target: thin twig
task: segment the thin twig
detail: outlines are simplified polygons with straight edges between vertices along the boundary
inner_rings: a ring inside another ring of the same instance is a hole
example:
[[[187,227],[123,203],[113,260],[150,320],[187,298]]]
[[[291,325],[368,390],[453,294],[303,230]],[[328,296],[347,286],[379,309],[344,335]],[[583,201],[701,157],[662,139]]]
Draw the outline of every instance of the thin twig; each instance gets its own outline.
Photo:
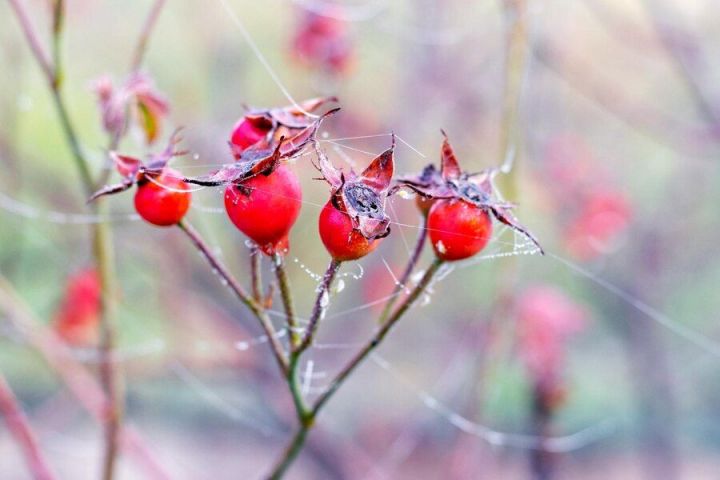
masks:
[[[255,301],[259,304],[263,304],[262,283],[261,260],[261,254],[259,249],[255,244],[250,250],[251,285],[252,295]]]
[[[378,323],[383,324],[390,313],[393,307],[400,296],[400,292],[407,287],[408,282],[422,253],[426,242],[427,236],[426,226],[427,222],[427,217],[422,214],[421,224],[419,228],[418,235],[415,245],[410,258],[402,275],[398,281],[379,318]]]
[[[245,304],[259,320],[279,366],[284,375],[287,375],[288,369],[288,362],[284,350],[273,325],[269,317],[262,306],[257,303],[245,290],[213,253],[197,231],[186,221],[183,220],[177,225],[190,239],[195,246],[210,264],[214,272],[218,274],[241,302]]]
[[[47,462],[41,453],[34,434],[29,422],[11,388],[3,375],[0,371],[0,413],[4,416],[8,429],[24,456],[27,464],[35,480],[52,480],[56,477],[51,471]]]
[[[273,262],[276,275],[286,316],[286,320],[290,335],[291,349],[295,349],[299,344],[301,340],[298,330],[292,294],[288,276],[285,267],[284,256],[275,252],[273,256]]]
[[[120,383],[111,357],[115,334],[112,319],[115,292],[111,238],[108,222],[100,222],[92,226],[93,247],[97,269],[101,279],[101,354],[103,358],[100,369],[101,379],[109,400],[105,435],[106,441],[103,465],[103,479],[112,480],[120,432],[123,396]],[[63,132],[82,180],[85,194],[90,195],[94,189],[94,185],[89,162],[82,151],[75,128],[71,120],[62,96],[61,88],[63,73],[61,58],[61,47],[64,13],[64,0],[56,0],[53,5],[52,48],[54,65],[50,66],[24,11],[17,0],[9,0],[21,25],[35,57],[46,77]],[[105,209],[104,202],[99,202],[93,207],[96,213],[104,213]]]
[[[382,341],[399,319],[410,309],[417,299],[428,287],[439,267],[444,263],[440,259],[435,259],[426,272],[421,280],[387,321],[378,330],[368,342],[341,370],[333,380],[328,388],[315,402],[309,410],[305,407],[298,388],[296,370],[302,351],[301,349],[291,353],[291,365],[288,380],[294,398],[297,397],[296,404],[299,420],[299,427],[267,478],[271,480],[280,479],[299,454],[319,412],[347,378],[368,356]],[[329,285],[340,263],[333,260],[323,281],[323,285]]]
[[[141,67],[147,48],[148,43],[159,16],[165,3],[165,0],[156,0],[143,25],[130,65],[129,69],[131,73],[137,72]]]
[[[521,99],[527,71],[527,60],[529,53],[527,18],[527,0],[504,0],[505,17],[507,25],[506,59],[505,74],[505,87],[503,99],[503,110],[500,130],[499,163],[503,172],[508,177],[512,176],[514,162],[520,152],[521,144],[520,111]],[[515,198],[514,186],[511,178],[507,178],[508,187],[504,193],[511,198]]]
[[[281,456],[279,462],[273,468],[271,473],[267,477],[268,480],[278,480],[282,478],[292,463],[297,457],[303,447],[309,431],[311,427],[301,424]]]
[[[327,306],[326,304],[328,300],[330,287],[335,277],[340,266],[341,262],[332,259],[326,271],[318,288],[317,295],[307,329],[300,345],[294,350],[300,354],[311,345],[320,320]]]
[[[34,31],[29,19],[19,1],[17,0],[7,0],[14,11],[24,35],[32,52],[51,87],[55,82],[55,77],[53,68],[47,55],[44,51],[37,36]]]
[[[411,308],[419,296],[426,290],[443,261],[436,258],[426,271],[423,277],[403,302],[380,328],[370,340],[348,363],[338,374],[333,380],[327,390],[319,396],[312,408],[313,415],[316,415],[324,405],[332,396],[346,379],[369,354],[380,344],[387,334],[404,314]]]
[[[38,320],[5,277],[0,276],[0,310],[4,311],[12,324],[37,351],[41,353],[49,367],[54,370],[82,407],[103,426],[105,422],[105,417],[109,402],[102,388],[93,377],[86,367],[76,360],[71,351],[61,339]],[[136,458],[138,464],[143,465],[151,478],[163,480],[171,477],[155,459],[142,440],[139,434],[128,426],[123,429],[122,443],[125,449]]]

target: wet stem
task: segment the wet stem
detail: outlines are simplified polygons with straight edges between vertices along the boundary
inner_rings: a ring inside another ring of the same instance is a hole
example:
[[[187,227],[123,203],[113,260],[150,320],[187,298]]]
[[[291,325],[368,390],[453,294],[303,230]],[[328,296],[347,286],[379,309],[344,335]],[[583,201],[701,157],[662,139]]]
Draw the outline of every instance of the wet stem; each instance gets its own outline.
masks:
[[[113,356],[116,338],[114,323],[117,290],[115,280],[114,259],[110,227],[107,221],[100,221],[91,227],[92,248],[96,267],[101,280],[100,363],[100,377],[102,386],[108,399],[106,410],[104,414],[105,444],[102,472],[102,479],[110,480],[114,477],[115,465],[118,452],[123,410],[123,388],[121,379],[115,367]],[[47,81],[62,131],[80,175],[85,195],[89,196],[107,177],[101,172],[98,183],[94,181],[89,162],[81,148],[79,139],[62,94],[64,72],[61,53],[65,14],[65,0],[52,0],[51,5],[52,14],[51,59],[44,51],[38,36],[34,30],[27,14],[18,0],[8,0],[29,46]],[[141,34],[132,65],[133,70],[138,68],[150,33],[165,0],[157,0]],[[92,204],[93,213],[103,218],[107,216],[108,208],[104,199]],[[112,145],[117,145],[119,138],[110,140]]]
[[[427,240],[427,217],[422,215],[417,239],[409,260],[403,273],[399,279],[390,297],[384,307],[379,317],[378,323],[382,325],[400,296],[402,290],[407,288],[408,282],[419,260]]]
[[[3,416],[9,432],[19,447],[24,455],[30,471],[36,480],[52,480],[57,478],[51,471],[46,461],[42,455],[38,447],[37,441],[28,421],[17,399],[11,389],[4,376],[0,372],[0,412]]]
[[[329,387],[315,401],[309,408],[305,406],[300,390],[296,370],[303,350],[298,349],[291,355],[290,368],[288,376],[288,382],[294,398],[298,415],[299,424],[298,429],[284,450],[267,478],[272,480],[281,479],[287,471],[302,449],[309,433],[315,422],[317,416],[321,410],[358,366],[373,352],[403,315],[411,308],[422,293],[426,291],[443,262],[436,258],[418,283],[393,313],[379,328],[371,338],[350,360],[339,372],[331,382]],[[318,297],[319,300],[331,283],[339,266],[339,262],[332,261],[324,277]],[[312,341],[313,332],[309,330],[306,336]]]
[[[307,405],[303,396],[298,370],[303,353],[311,346],[320,321],[327,306],[326,298],[342,263],[332,259],[317,290],[317,295],[307,329],[301,340],[290,340],[290,351],[286,353],[268,316],[264,306],[242,287],[209,247],[199,234],[185,219],[176,226],[187,235],[193,244],[208,262],[212,269],[233,292],[239,300],[247,306],[260,322],[290,392],[295,409],[298,425],[297,429],[267,478],[272,479],[281,479],[301,451],[320,411],[352,373],[375,349],[404,314],[410,309],[421,294],[426,291],[443,262],[436,258],[418,283],[387,320],[382,324],[371,338],[339,372],[331,382],[327,390],[319,396],[313,404]],[[284,258],[280,255],[273,255],[276,275],[286,312],[287,328],[298,331],[289,281],[285,268]],[[418,261],[412,256],[409,263]],[[410,263],[405,270],[412,270]],[[255,283],[254,275],[250,282]]]
[[[267,338],[279,367],[283,374],[287,376],[288,370],[288,361],[278,335],[264,307],[251,296],[234,277],[224,265],[217,257],[194,227],[187,220],[183,220],[176,225],[189,238],[195,247],[203,256],[208,262],[213,270],[242,303],[246,305],[258,320]]]

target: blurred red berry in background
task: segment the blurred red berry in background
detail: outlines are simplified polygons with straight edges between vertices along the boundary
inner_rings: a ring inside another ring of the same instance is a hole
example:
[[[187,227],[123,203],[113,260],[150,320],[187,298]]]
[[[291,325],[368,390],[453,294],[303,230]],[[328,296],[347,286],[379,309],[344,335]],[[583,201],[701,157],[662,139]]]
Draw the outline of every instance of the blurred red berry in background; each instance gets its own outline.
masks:
[[[558,400],[558,396],[562,390],[562,375],[569,338],[582,331],[587,323],[589,315],[585,309],[560,290],[551,286],[541,285],[530,287],[520,294],[516,302],[515,309],[519,352],[522,360],[526,367],[536,388],[541,390],[545,396]]]
[[[53,327],[57,334],[69,344],[75,346],[84,346],[96,344],[98,338],[99,322],[101,306],[101,284],[99,275],[95,269],[88,268],[77,272],[68,277],[64,295],[54,316]]]
[[[590,260],[599,255],[613,251],[632,218],[631,206],[625,196],[616,191],[603,191],[599,190],[586,195],[580,211],[565,227],[565,237],[566,245],[571,254],[580,260]]]
[[[556,210],[565,247],[573,257],[580,260],[589,261],[613,252],[620,246],[623,236],[630,224],[633,215],[631,201],[622,190],[616,186],[608,170],[601,166],[588,144],[580,137],[570,132],[554,136],[546,145],[543,167],[543,175],[547,177],[553,188],[548,190]]]
[[[308,11],[303,11],[291,44],[291,56],[306,67],[320,70],[331,74],[338,75],[348,73],[353,59],[353,47],[348,32],[348,27],[346,22],[332,16],[332,11],[328,10],[326,15]]]

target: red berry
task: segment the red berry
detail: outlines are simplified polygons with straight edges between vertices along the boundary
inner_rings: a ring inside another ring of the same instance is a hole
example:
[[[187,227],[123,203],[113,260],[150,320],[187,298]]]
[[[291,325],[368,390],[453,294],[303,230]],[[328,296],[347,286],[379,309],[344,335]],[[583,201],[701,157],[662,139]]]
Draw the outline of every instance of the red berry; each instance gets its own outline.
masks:
[[[262,125],[243,117],[236,124],[233,128],[231,136],[231,144],[237,148],[237,150],[241,152],[264,138],[270,129],[270,125],[265,129]]]
[[[490,216],[484,209],[461,200],[436,200],[433,205],[428,216],[428,227],[429,237],[436,254],[440,259],[451,261],[468,258],[478,253],[488,244],[492,231],[492,224]]]
[[[72,275],[67,279],[65,294],[56,312],[53,323],[55,331],[68,343],[72,345],[89,345],[97,342],[101,303],[101,286],[100,277],[95,269],[86,269]]]
[[[237,228],[261,247],[266,254],[281,253],[288,250],[288,235],[299,214],[302,200],[302,193],[299,180],[295,173],[286,165],[281,165],[269,175],[260,174],[251,178],[239,185],[229,184],[225,193],[225,208],[230,219]]]
[[[338,210],[333,204],[331,199],[325,206],[321,212],[319,219],[319,232],[323,243],[330,254],[336,261],[345,261],[356,260],[366,255],[374,250],[379,243],[379,239],[369,240],[362,235],[359,231],[353,228],[352,220],[346,212]]]
[[[171,226],[180,222],[188,210],[191,202],[191,195],[188,184],[182,180],[182,174],[166,167],[160,175],[149,178],[147,176],[140,181],[134,200],[136,210],[143,219],[156,226]]]

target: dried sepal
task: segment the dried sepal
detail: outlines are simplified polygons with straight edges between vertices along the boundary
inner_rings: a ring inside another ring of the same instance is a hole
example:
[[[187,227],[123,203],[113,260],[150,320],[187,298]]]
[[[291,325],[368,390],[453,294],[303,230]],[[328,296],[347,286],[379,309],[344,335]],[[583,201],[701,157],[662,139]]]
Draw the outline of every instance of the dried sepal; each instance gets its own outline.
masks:
[[[395,143],[393,138],[393,143],[391,147],[376,157],[364,171],[359,175],[351,169],[347,174],[333,165],[319,148],[316,149],[318,155],[319,169],[323,177],[331,186],[331,198],[338,209],[345,212],[351,218],[354,229],[358,231],[369,240],[383,238],[389,234],[390,219],[385,210],[386,199],[389,195],[394,169],[394,149]]]
[[[441,169],[440,173],[442,178],[446,181],[458,180],[462,175],[462,171],[459,165],[457,158],[445,132],[443,130],[442,133],[444,138],[441,150]]]
[[[337,103],[337,97],[319,97],[310,99],[300,102],[298,106],[291,105],[286,107],[255,111],[254,112],[262,112],[279,125],[294,129],[303,128],[312,124],[318,118],[306,114],[309,113],[313,115],[323,107],[330,103]]]
[[[491,214],[499,221],[525,236],[539,249],[540,253],[544,252],[537,239],[529,230],[519,223],[511,211],[516,205],[498,199],[493,183],[493,179],[500,171],[495,168],[486,169],[476,173],[467,173],[462,170],[452,147],[446,135],[442,131],[444,138],[441,150],[441,167],[439,171],[431,164],[425,167],[421,173],[402,177],[397,182],[391,189],[391,194],[401,189],[408,189],[424,197],[432,199],[459,199],[479,207]]]
[[[205,175],[184,178],[185,182],[206,186],[218,186],[233,183],[240,183],[259,174],[269,175],[279,164],[283,160],[295,157],[301,153],[308,145],[315,142],[317,132],[322,122],[326,117],[335,113],[340,109],[335,108],[316,118],[309,125],[299,128],[293,128],[282,125],[276,128],[267,136],[248,148],[241,150],[233,150],[238,161],[225,165],[218,170]]]
[[[209,174],[196,177],[185,177],[184,182],[205,186],[215,186],[226,185],[232,183],[239,183],[261,173],[268,174],[274,170],[281,158],[280,151],[284,140],[281,140],[274,149],[270,149],[267,145],[253,147],[247,150],[243,156],[244,160],[225,165],[218,170]]]
[[[185,154],[187,152],[177,150],[176,147],[181,140],[179,133],[181,129],[177,129],[172,134],[165,149],[158,153],[150,155],[146,162],[134,157],[119,154],[113,151],[109,155],[122,179],[118,184],[105,185],[90,196],[88,203],[102,196],[119,193],[127,190],[142,180],[146,176],[157,176],[161,174],[173,157]]]

